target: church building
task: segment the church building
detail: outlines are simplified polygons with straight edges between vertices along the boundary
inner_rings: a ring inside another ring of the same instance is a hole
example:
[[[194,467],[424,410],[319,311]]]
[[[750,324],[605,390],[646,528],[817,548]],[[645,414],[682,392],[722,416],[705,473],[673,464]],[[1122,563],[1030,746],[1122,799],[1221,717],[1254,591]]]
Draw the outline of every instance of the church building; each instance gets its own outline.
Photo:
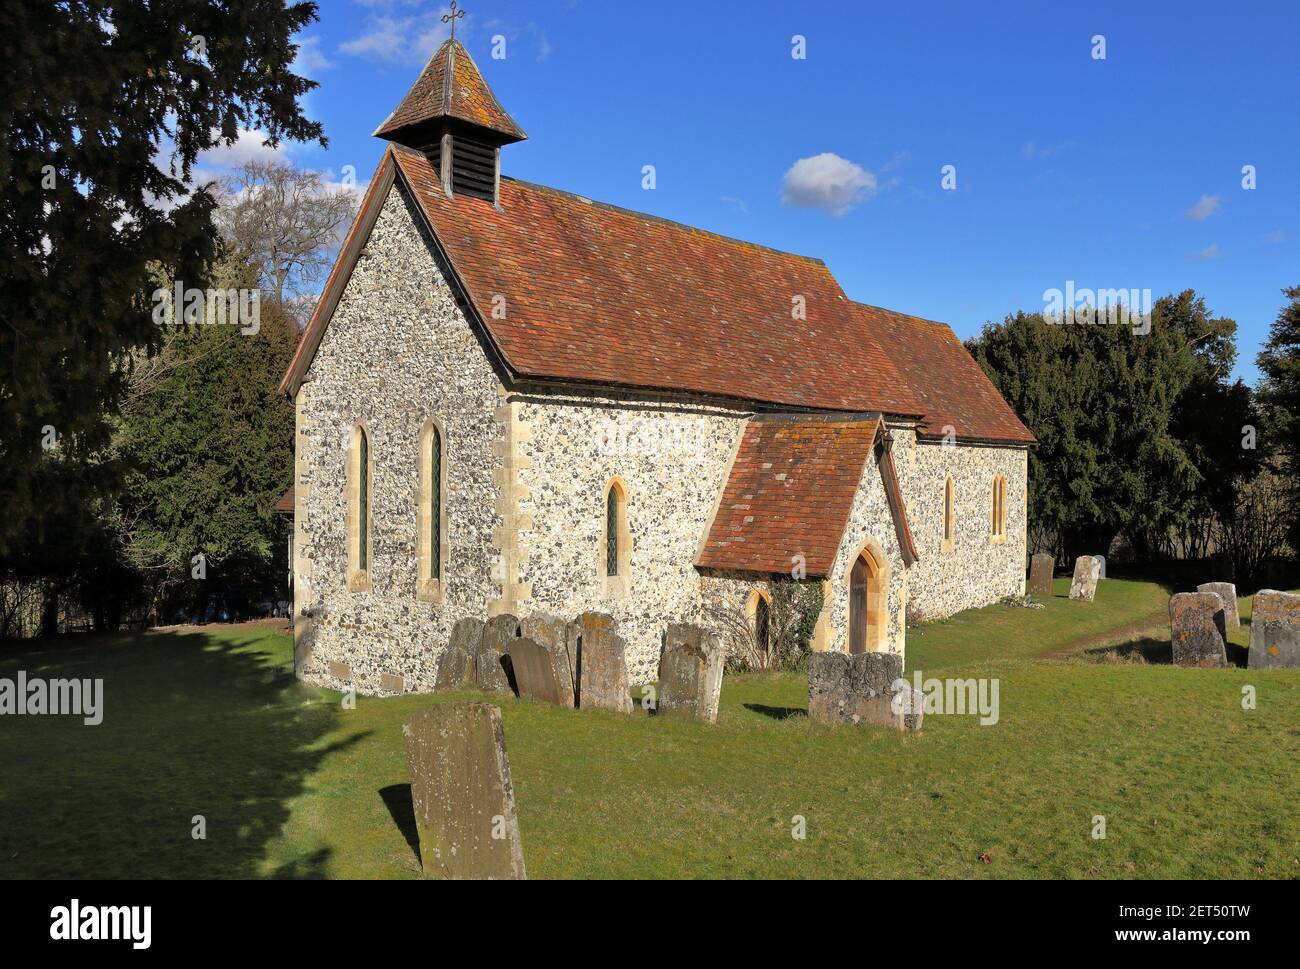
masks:
[[[612,614],[626,642],[632,683],[654,680],[665,625],[733,614],[750,623],[756,641],[772,635],[771,597],[783,582],[815,580],[823,592],[813,649],[904,653],[907,622],[945,616],[1024,591],[1028,432],[948,326],[850,300],[822,262],[503,176],[502,161],[525,134],[497,100],[464,47],[453,38],[437,51],[406,96],[374,133],[389,144],[280,389],[296,403],[296,458],[292,498],[295,667],[310,682],[376,693],[431,689],[451,629],[460,618],[543,612],[569,620],[588,610]]]

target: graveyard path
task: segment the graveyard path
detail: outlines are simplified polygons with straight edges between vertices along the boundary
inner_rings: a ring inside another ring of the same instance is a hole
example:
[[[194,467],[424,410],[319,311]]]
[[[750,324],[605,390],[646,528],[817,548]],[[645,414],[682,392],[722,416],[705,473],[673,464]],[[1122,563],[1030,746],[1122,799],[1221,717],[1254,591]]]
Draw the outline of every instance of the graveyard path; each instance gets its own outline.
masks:
[[[1116,646],[1148,638],[1169,637],[1169,617],[1167,609],[1163,609],[1113,628],[1084,636],[1041,654],[1035,658],[1047,660],[1067,658],[1097,647]]]

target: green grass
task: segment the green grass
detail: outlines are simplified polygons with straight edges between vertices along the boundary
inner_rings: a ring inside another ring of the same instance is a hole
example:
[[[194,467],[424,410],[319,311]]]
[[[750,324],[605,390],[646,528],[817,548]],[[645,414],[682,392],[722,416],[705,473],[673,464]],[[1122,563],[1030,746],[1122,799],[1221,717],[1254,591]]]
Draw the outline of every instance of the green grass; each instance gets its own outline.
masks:
[[[1000,679],[1001,722],[982,728],[973,717],[933,716],[912,736],[877,728],[827,728],[807,720],[805,680],[791,673],[727,678],[718,725],[557,708],[500,697],[528,870],[531,877],[1300,877],[1300,671],[1182,670],[1167,665],[1038,658],[1080,643],[1104,643],[1109,630],[1139,626],[1162,608],[1168,593],[1152,584],[1108,579],[1091,607],[1054,597],[1044,611],[991,607],[909,631],[909,669]],[[242,626],[195,633],[68,639],[51,649],[4,654],[0,674],[105,677],[105,723],[92,729],[71,718],[33,717],[0,719],[0,877],[419,877],[400,724],[414,711],[456,696],[359,699],[356,710],[342,710],[337,693],[303,686],[289,675],[290,637],[267,627]],[[191,839],[191,817],[207,817],[207,841]],[[1257,710],[1241,710],[1241,688],[1257,689]],[[806,840],[790,837],[795,815],[807,818]],[[1107,839],[1089,836],[1097,814],[1106,816]]]

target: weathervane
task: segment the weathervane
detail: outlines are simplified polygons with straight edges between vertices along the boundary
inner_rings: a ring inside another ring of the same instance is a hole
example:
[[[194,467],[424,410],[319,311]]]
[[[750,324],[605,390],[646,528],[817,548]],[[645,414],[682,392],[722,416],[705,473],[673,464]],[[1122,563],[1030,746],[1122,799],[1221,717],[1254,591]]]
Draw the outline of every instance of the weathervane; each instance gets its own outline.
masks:
[[[455,36],[455,28],[457,19],[464,18],[466,12],[462,9],[458,9],[456,0],[452,0],[449,13],[442,16],[441,19],[443,23],[450,23],[451,27],[451,38],[454,42]]]

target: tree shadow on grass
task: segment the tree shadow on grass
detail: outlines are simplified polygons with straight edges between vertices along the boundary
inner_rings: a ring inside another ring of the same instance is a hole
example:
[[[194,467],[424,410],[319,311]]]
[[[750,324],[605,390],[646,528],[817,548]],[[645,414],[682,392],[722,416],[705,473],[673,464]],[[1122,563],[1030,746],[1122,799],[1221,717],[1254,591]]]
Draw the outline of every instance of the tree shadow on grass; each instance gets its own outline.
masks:
[[[803,708],[789,707],[778,707],[754,703],[744,703],[745,708],[752,711],[779,721],[798,716],[807,716],[807,710]]]
[[[1133,663],[1155,665],[1173,665],[1172,644],[1170,640],[1146,637],[1134,641],[1112,646],[1087,650],[1082,654],[1084,659],[1093,662],[1112,663]],[[1226,653],[1229,665],[1244,668],[1247,664],[1248,652],[1246,648],[1228,642],[1226,646]]]
[[[418,866],[422,864],[419,846],[419,837],[413,803],[411,784],[407,783],[387,786],[378,792],[385,804],[395,824],[402,834],[414,854]]]
[[[0,776],[6,780],[0,803],[0,878],[175,878],[324,877],[330,850],[324,847],[267,873],[263,866],[269,843],[279,835],[289,817],[289,805],[326,757],[363,739],[364,731],[323,746],[320,740],[335,727],[339,709],[332,694],[301,685],[287,668],[288,650],[263,640],[274,633],[261,626],[225,627],[220,630],[68,637],[0,654],[0,677],[85,678],[103,678],[102,724],[88,727],[78,716],[8,716],[0,737]]]

